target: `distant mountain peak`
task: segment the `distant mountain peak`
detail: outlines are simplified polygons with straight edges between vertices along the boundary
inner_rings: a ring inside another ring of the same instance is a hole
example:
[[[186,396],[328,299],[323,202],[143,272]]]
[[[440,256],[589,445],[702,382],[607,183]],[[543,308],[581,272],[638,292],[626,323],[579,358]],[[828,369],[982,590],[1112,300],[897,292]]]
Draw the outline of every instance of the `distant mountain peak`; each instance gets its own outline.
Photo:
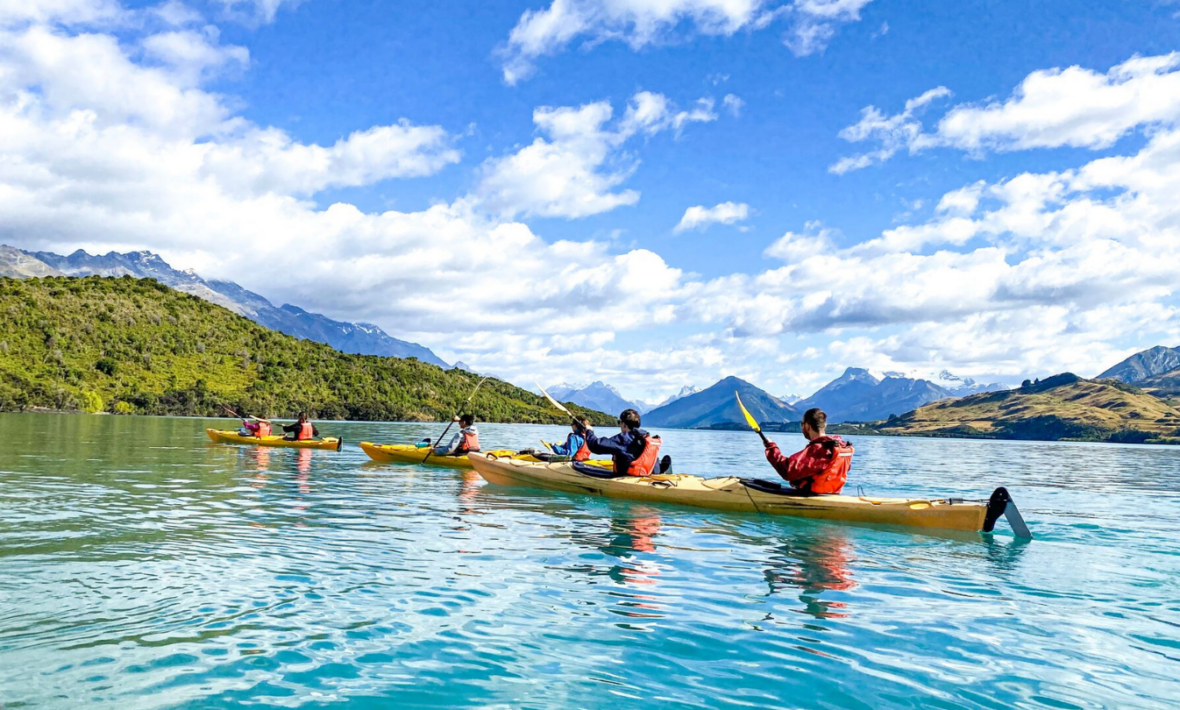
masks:
[[[1180,368],[1180,349],[1158,345],[1136,353],[1100,374],[1097,379],[1114,379],[1128,383],[1134,383],[1175,370]]]
[[[644,419],[645,425],[687,428],[707,428],[719,425],[740,424],[745,421],[734,397],[735,390],[740,393],[744,404],[754,417],[761,422],[799,421],[799,416],[796,410],[782,401],[739,377],[729,375],[708,388],[673,400],[649,412]]]

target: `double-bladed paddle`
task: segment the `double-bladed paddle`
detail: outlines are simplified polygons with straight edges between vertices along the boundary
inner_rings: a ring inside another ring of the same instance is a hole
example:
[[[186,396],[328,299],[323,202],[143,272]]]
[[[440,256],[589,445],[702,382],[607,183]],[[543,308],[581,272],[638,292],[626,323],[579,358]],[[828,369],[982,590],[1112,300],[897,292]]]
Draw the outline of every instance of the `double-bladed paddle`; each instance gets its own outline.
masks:
[[[425,463],[433,453],[436,446],[440,444],[442,440],[449,431],[454,422],[454,416],[434,445],[430,446],[427,454],[423,459],[421,463]],[[491,377],[484,377],[478,383],[472,393],[461,407],[459,414],[456,414],[455,417],[461,416],[475,396],[478,391],[484,382]]]

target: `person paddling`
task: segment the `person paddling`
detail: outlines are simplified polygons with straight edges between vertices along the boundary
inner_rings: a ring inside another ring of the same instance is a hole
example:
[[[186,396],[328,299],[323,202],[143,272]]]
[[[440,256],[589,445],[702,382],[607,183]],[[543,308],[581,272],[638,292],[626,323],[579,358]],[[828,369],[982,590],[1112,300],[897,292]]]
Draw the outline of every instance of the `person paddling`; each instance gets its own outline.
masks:
[[[765,440],[765,455],[772,466],[793,488],[802,492],[816,494],[838,494],[845,484],[854,452],[853,447],[838,436],[826,436],[827,415],[820,409],[812,408],[805,412],[801,427],[803,435],[809,442],[804,449],[788,457],[783,455],[773,441]]]
[[[549,449],[557,456],[570,457],[575,461],[584,461],[590,458],[591,452],[586,445],[586,438],[583,432],[590,429],[591,423],[589,419],[584,418],[571,423],[571,431],[564,444],[550,444]]]
[[[291,425],[284,425],[282,428],[285,433],[284,439],[290,441],[304,441],[319,437],[318,429],[309,421],[305,412],[300,412],[297,421]]]
[[[270,422],[250,415],[242,414],[242,426],[238,432],[240,436],[262,438],[271,435],[271,427]]]
[[[475,418],[473,414],[464,414],[453,419],[462,427],[450,440],[445,446],[439,446],[434,449],[434,455],[441,456],[461,456],[480,451],[478,428],[474,426]]]
[[[591,453],[611,455],[614,465],[615,476],[632,476],[643,477],[658,473],[666,473],[671,461],[666,456],[662,467],[659,458],[661,439],[640,428],[641,421],[639,413],[633,409],[626,409],[619,416],[618,421],[621,433],[609,438],[599,438],[591,427],[585,424],[577,426],[584,432],[586,446]]]

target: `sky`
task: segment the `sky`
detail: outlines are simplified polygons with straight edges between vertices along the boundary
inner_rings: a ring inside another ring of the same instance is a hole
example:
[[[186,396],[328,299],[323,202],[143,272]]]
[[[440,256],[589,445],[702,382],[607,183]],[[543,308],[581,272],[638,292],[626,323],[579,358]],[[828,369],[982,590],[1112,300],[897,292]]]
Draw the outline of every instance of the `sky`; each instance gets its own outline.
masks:
[[[1090,378],[1129,354],[1157,344],[1180,345],[1180,3],[1173,0],[958,0],[484,0],[364,0],[0,0],[0,243],[53,252],[150,250],[207,278],[230,279],[271,299],[344,320],[375,323],[394,336],[424,344],[444,358],[522,385],[605,380],[631,398],[653,400],[734,374],[778,395],[810,393],[851,365],[924,377],[943,372],[1007,385],[1068,370]]]

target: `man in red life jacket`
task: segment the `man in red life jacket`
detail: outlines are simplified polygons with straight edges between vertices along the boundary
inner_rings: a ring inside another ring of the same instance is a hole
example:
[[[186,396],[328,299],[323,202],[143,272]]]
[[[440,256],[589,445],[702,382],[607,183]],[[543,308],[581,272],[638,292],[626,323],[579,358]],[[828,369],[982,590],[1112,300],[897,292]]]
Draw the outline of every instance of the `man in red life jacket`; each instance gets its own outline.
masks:
[[[462,427],[445,446],[439,446],[435,448],[435,455],[444,456],[464,456],[470,453],[480,451],[479,435],[474,423],[475,417],[471,414],[465,414],[454,419]]]
[[[618,421],[621,433],[609,438],[598,438],[591,427],[582,427],[585,434],[585,444],[591,453],[611,455],[614,463],[614,472],[617,477],[626,475],[642,477],[661,472],[659,459],[660,437],[651,435],[640,427],[640,415],[635,409],[626,409],[620,415]]]
[[[846,481],[854,449],[839,437],[826,435],[826,414],[818,408],[811,408],[804,414],[801,431],[809,443],[803,450],[788,457],[784,456],[774,442],[766,441],[765,455],[775,469],[794,489],[815,494],[839,494]]]
[[[318,429],[309,421],[305,412],[300,412],[297,421],[291,425],[283,425],[283,431],[285,432],[284,439],[291,441],[300,441],[309,440],[319,437]]]

